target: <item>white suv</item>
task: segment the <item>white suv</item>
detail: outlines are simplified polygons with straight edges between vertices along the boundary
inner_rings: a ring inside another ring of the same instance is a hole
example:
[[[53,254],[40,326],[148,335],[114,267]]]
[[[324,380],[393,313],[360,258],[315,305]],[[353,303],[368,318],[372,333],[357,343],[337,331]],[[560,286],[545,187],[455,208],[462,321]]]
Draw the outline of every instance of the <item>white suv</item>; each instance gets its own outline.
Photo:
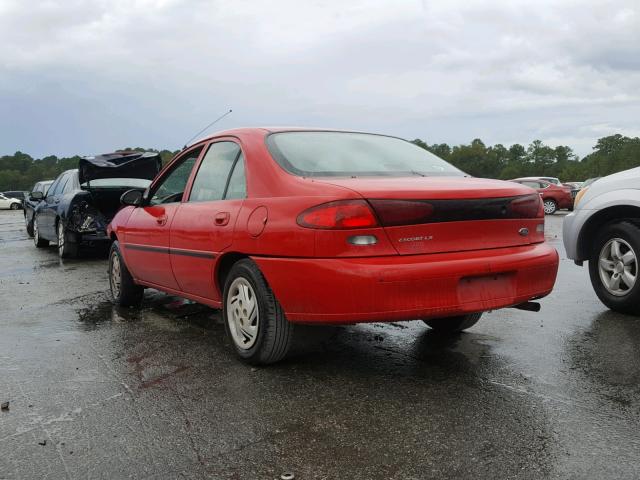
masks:
[[[600,179],[581,191],[575,199],[575,211],[564,219],[563,240],[568,257],[581,266],[585,260],[589,262],[589,270],[592,284],[600,300],[610,309],[625,313],[640,315],[640,282],[638,278],[638,270],[640,259],[640,168],[635,168]]]

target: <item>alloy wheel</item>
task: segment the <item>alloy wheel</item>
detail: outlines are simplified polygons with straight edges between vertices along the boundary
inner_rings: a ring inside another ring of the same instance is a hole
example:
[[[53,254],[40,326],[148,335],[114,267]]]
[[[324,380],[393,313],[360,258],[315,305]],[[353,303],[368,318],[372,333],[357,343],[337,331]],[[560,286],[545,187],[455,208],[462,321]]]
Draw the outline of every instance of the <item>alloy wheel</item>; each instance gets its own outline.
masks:
[[[37,220],[35,216],[34,215],[33,224],[33,228],[34,236],[33,236],[35,245],[38,245],[39,239],[39,233]]]
[[[64,250],[65,245],[65,241],[64,226],[61,221],[58,224],[58,251],[61,257]]]
[[[250,349],[255,343],[258,337],[259,319],[258,299],[256,297],[254,290],[249,281],[242,277],[237,277],[230,286],[227,298],[226,311],[230,332],[236,345],[241,349],[246,350]]]
[[[552,201],[545,201],[544,204],[544,210],[545,214],[551,214],[555,213],[556,209],[556,206],[554,202]]]
[[[112,252],[111,257],[111,265],[109,278],[110,282],[110,287],[112,295],[116,300],[120,296],[121,286],[121,269],[120,258],[116,252]]]
[[[601,281],[606,290],[611,294],[618,297],[627,295],[632,290],[635,285],[638,272],[638,263],[637,256],[630,244],[626,241],[620,238],[613,238],[604,245],[599,256],[599,273]]]

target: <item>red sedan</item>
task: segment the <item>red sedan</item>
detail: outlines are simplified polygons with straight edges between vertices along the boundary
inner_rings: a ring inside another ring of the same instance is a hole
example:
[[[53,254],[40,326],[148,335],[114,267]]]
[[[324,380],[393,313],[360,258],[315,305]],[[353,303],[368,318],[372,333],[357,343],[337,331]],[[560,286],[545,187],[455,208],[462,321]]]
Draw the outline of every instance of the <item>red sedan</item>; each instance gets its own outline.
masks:
[[[109,260],[110,291],[117,305],[138,305],[147,286],[222,309],[226,329],[239,357],[250,363],[265,364],[283,359],[291,345],[295,324],[334,324],[421,319],[436,331],[458,332],[476,323],[483,311],[512,306],[535,310],[533,301],[550,293],[556,278],[559,254],[544,241],[544,213],[539,195],[526,187],[509,182],[472,178],[423,149],[396,137],[337,131],[247,128],[221,132],[182,151],[157,177],[144,195],[135,189],[122,195],[125,206],[113,219],[109,230],[113,243]]]
[[[573,210],[574,200],[571,187],[556,184],[537,178],[519,178],[511,181],[536,189],[539,193],[543,201],[545,214],[553,215],[558,209],[566,209]]]

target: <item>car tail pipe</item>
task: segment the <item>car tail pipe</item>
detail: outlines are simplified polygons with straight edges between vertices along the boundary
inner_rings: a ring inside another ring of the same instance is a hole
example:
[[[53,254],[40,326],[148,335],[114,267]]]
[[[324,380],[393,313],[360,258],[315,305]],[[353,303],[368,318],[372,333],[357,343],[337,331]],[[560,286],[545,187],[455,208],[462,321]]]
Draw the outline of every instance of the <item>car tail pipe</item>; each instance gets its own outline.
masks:
[[[530,302],[526,302],[515,305],[509,308],[511,308],[534,312],[538,312],[541,310],[541,306],[539,302],[534,302],[528,301]]]

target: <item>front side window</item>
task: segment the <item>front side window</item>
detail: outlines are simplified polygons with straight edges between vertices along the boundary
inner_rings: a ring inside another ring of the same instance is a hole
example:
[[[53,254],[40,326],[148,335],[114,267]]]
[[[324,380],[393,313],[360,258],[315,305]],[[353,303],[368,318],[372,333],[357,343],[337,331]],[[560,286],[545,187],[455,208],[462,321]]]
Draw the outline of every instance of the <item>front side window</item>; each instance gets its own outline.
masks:
[[[224,141],[211,144],[209,149],[203,159],[194,181],[189,200],[191,202],[215,201],[223,199],[231,170],[241,153],[240,148],[236,143]]]
[[[181,202],[185,188],[192,170],[202,150],[202,146],[191,151],[185,155],[178,165],[173,168],[171,172],[166,175],[155,189],[150,201],[150,205],[167,204],[165,203]]]
[[[310,177],[317,176],[384,176],[388,177],[409,176],[464,176],[463,172],[428,151],[409,142],[397,138],[379,135],[347,132],[317,131],[277,132],[268,136],[267,145],[272,156],[284,169],[295,175]]]
[[[51,187],[49,193],[49,195],[54,196],[56,196],[60,194],[66,182],[68,176],[67,174],[63,174],[59,179],[57,179]]]

